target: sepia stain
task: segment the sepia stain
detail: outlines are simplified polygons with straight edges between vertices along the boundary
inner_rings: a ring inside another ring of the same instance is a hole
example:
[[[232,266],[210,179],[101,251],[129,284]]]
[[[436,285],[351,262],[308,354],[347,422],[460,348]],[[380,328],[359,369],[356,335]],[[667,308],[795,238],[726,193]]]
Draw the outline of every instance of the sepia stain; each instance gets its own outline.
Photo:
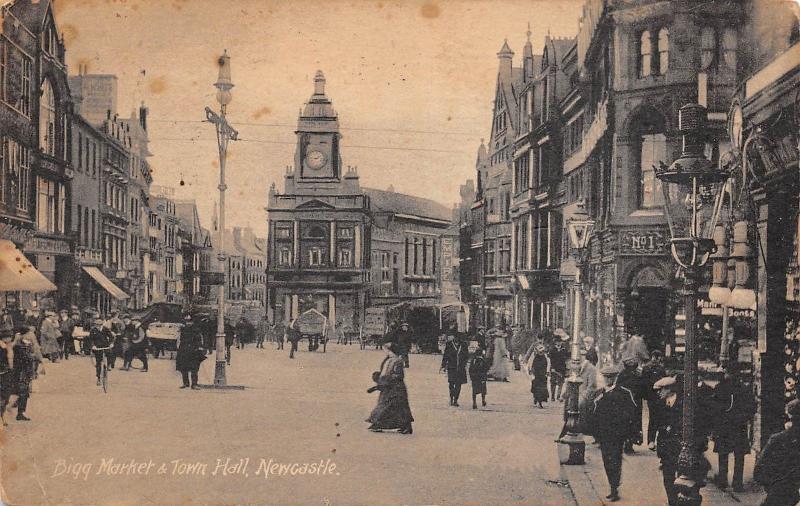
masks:
[[[219,162],[216,160],[212,160],[211,165],[213,168],[218,169],[219,167]]]
[[[382,2],[378,2],[377,4],[377,8],[380,9],[381,9],[385,6],[384,5]]]
[[[74,25],[70,24],[65,24],[61,27],[61,31],[65,44],[68,45],[78,39],[78,34],[79,34],[78,30]]]
[[[162,77],[151,80],[148,86],[149,91],[154,94],[162,94],[167,88],[166,80]]]
[[[447,116],[447,121],[452,121],[452,117],[451,116]]]
[[[257,110],[253,113],[252,117],[254,120],[258,120],[262,118],[263,117],[268,116],[272,112],[270,108],[265,106]]]
[[[421,12],[422,16],[426,18],[433,19],[439,17],[440,13],[440,8],[436,4],[430,3],[425,3],[421,8]]]

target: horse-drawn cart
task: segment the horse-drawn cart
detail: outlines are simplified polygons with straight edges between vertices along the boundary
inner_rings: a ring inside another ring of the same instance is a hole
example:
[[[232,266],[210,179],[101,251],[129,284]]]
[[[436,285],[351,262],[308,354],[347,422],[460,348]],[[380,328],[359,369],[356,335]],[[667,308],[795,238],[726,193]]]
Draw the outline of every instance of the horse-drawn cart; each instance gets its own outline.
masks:
[[[295,328],[300,335],[300,339],[308,339],[309,343],[309,351],[316,351],[322,343],[322,351],[326,353],[328,321],[328,318],[315,309],[310,309],[303,313],[296,319]]]

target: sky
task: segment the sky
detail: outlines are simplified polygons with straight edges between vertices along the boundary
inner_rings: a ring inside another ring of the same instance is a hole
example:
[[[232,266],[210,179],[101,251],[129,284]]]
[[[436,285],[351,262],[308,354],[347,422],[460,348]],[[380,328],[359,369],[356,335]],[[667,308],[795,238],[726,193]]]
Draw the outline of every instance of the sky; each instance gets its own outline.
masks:
[[[213,125],[204,122],[206,105],[218,110],[215,98],[218,57],[225,48],[232,59],[233,100],[228,107],[228,121],[240,132],[240,140],[229,145],[226,169],[226,226],[251,226],[261,235],[266,229],[267,190],[273,181],[282,192],[285,168],[293,162],[298,111],[313,93],[313,76],[319,68],[327,79],[326,91],[338,113],[343,136],[341,152],[344,166],[357,166],[362,186],[394,190],[433,199],[450,207],[459,200],[459,185],[473,176],[477,147],[490,133],[499,51],[505,38],[515,53],[514,66],[519,66],[529,22],[534,53],[540,53],[545,35],[575,37],[582,1],[509,0],[505,1],[458,0],[414,2],[318,0],[269,1],[241,0],[54,0],[57,23],[66,43],[69,72],[74,74],[82,63],[92,73],[118,75],[118,114],[126,118],[143,100],[149,109],[150,158],[155,184],[176,188],[176,198],[196,200],[203,225],[208,227],[218,195],[218,156]]]

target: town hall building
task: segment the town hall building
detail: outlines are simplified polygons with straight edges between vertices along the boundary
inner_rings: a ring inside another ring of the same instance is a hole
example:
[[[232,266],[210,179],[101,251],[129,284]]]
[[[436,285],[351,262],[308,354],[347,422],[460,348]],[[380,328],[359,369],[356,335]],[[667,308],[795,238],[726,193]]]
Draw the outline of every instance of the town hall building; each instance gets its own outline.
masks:
[[[431,306],[442,302],[458,300],[458,233],[452,226],[452,212],[446,207],[431,200],[398,193],[361,187],[357,168],[343,165],[340,149],[340,128],[337,114],[325,92],[325,76],[318,70],[314,80],[314,92],[300,114],[296,131],[297,143],[293,167],[288,167],[284,179],[284,191],[280,194],[274,183],[269,187],[268,220],[267,316],[272,322],[287,322],[309,309],[315,309],[328,317],[332,327],[338,325],[349,330],[359,329],[366,308],[372,306],[390,306],[405,302]]]

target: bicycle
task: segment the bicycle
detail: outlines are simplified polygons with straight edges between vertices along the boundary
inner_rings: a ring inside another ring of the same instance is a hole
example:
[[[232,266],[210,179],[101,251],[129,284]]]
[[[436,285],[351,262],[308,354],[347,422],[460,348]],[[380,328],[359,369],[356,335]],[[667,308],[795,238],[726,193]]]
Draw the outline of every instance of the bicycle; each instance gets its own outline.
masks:
[[[108,387],[108,355],[106,351],[111,349],[112,345],[107,347],[92,347],[92,352],[101,352],[101,370],[99,379],[104,392],[107,393]]]

